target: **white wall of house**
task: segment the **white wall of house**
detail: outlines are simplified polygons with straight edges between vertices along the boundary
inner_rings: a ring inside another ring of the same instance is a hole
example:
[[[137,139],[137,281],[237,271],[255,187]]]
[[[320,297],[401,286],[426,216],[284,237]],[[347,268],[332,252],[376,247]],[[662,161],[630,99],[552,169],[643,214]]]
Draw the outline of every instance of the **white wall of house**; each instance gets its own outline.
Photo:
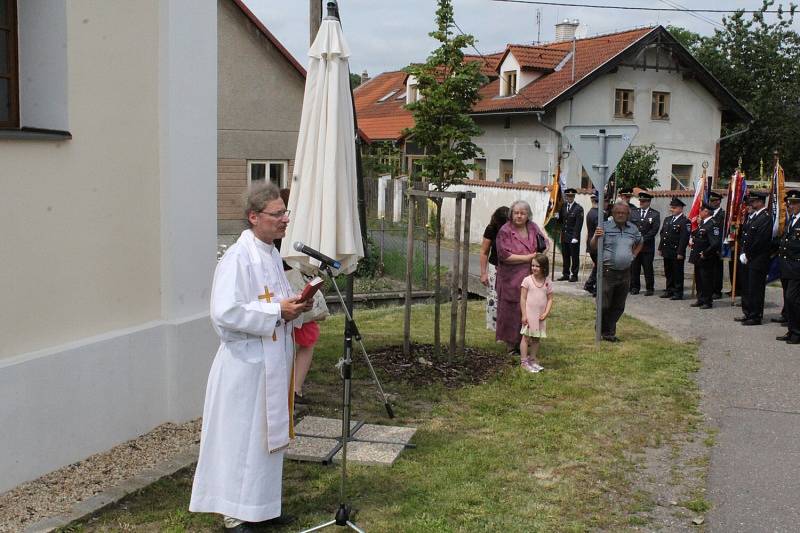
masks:
[[[715,147],[721,131],[721,113],[719,101],[696,81],[684,78],[682,74],[675,71],[635,70],[628,67],[620,67],[618,71],[598,78],[574,96],[571,112],[569,100],[558,105],[556,126],[560,129],[569,124],[636,124],[640,131],[632,144],[637,145],[655,144],[660,156],[657,175],[662,189],[670,189],[672,165],[693,165],[692,175],[696,177],[702,173],[702,163],[707,160],[710,169],[716,168]],[[634,116],[629,119],[614,117],[615,89],[630,89],[634,91]],[[670,93],[670,103],[669,120],[656,120],[651,118],[651,100],[653,91]],[[568,185],[576,187],[580,185],[581,165],[577,154],[572,154],[568,160]],[[655,65],[655,51],[650,51],[647,60],[649,65]],[[662,52],[661,65],[666,62]]]
[[[494,182],[500,179],[500,159],[514,160],[513,182],[546,185],[552,180],[548,177],[553,171],[558,142],[556,134],[541,125],[534,114],[518,114],[516,115],[474,115],[475,122],[484,132],[473,141],[483,149],[486,162],[486,180]],[[508,128],[505,128],[507,116],[510,122]],[[539,147],[534,146],[538,141]]]
[[[7,256],[0,264],[0,339],[0,450],[0,491],[141,434],[163,422],[187,420],[200,415],[207,373],[217,342],[208,320],[208,302],[216,249],[216,4],[215,0],[61,1],[61,9],[44,10],[60,19],[66,30],[65,65],[57,65],[49,71],[67,73],[69,141],[0,139],[3,191],[0,197],[0,219]]]

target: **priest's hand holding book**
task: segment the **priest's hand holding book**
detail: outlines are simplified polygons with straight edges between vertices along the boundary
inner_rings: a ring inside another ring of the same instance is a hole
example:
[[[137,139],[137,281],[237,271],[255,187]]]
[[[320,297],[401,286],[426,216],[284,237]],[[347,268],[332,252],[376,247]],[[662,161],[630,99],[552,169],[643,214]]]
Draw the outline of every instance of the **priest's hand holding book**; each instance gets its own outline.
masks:
[[[314,295],[322,286],[323,281],[321,277],[316,277],[308,282],[299,296],[287,299],[281,302],[281,315],[284,320],[293,320],[299,316],[304,312],[312,310],[313,304],[313,299]]]

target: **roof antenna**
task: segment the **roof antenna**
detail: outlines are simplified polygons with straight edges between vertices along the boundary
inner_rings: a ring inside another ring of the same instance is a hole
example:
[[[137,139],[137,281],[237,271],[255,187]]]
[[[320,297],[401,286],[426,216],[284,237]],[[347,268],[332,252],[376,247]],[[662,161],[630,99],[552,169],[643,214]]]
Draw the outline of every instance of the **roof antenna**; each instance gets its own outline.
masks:
[[[537,33],[537,37],[536,44],[539,45],[541,44],[541,24],[542,16],[541,9],[537,7],[536,13]]]

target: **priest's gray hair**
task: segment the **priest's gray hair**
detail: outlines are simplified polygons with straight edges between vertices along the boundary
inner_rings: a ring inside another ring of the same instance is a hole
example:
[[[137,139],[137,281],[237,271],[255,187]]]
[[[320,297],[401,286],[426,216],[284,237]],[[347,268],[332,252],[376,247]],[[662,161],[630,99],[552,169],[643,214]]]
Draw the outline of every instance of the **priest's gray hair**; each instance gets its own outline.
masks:
[[[243,201],[245,221],[251,229],[252,225],[249,220],[249,214],[252,212],[258,212],[262,211],[268,202],[281,198],[279,188],[271,182],[255,185],[244,195]]]
[[[517,200],[512,203],[509,209],[509,220],[514,210],[517,206],[524,208],[527,212],[528,221],[532,221],[533,216],[532,214],[532,210],[529,203],[523,200]]]

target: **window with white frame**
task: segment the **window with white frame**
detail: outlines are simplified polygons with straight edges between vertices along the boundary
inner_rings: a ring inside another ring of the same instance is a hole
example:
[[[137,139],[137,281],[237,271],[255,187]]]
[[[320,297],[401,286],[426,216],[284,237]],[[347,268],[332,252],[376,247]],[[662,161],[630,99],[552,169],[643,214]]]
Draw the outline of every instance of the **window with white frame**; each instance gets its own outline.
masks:
[[[515,70],[503,72],[502,81],[502,96],[512,96],[516,94],[517,86],[517,71]]]
[[[670,92],[658,92],[654,91],[652,95],[651,118],[655,120],[669,120],[670,102]]]
[[[259,183],[264,183],[268,180],[279,188],[286,188],[286,178],[288,161],[252,160],[248,160],[248,180],[249,186]]]
[[[616,89],[615,94],[615,107],[614,114],[616,118],[633,118],[634,106],[634,91],[626,89]]]

